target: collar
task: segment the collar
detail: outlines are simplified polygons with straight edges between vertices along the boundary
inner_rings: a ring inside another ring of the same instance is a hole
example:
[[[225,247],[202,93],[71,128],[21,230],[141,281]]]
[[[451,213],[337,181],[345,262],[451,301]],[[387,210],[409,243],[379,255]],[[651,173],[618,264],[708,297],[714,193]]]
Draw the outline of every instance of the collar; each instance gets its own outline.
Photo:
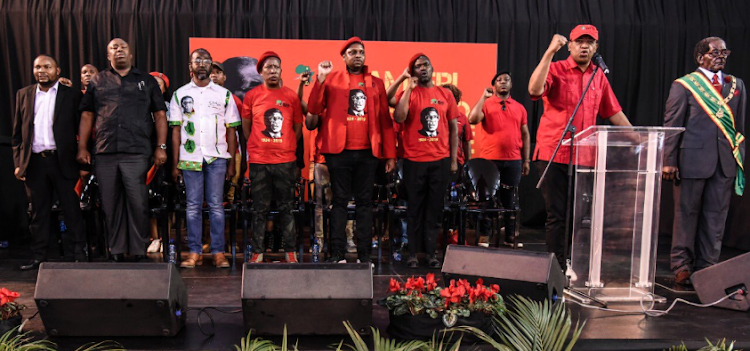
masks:
[[[710,82],[713,80],[713,76],[718,74],[718,80],[723,86],[723,72],[721,71],[715,73],[708,70],[702,67],[698,67],[698,70],[704,74],[708,79]]]
[[[194,81],[195,80],[191,79],[189,84],[188,84],[191,88],[200,89],[207,89],[216,90],[216,88],[214,87],[218,86],[210,80],[209,81],[208,85],[204,87],[197,86]]]
[[[565,62],[566,62],[566,66],[568,70],[575,69],[573,68],[578,69],[578,65],[570,55],[569,55]],[[593,62],[590,62],[585,73],[589,73],[588,72],[593,70]]]
[[[136,75],[140,75],[142,74],[140,70],[138,70],[135,66],[131,66],[131,68],[128,74],[132,73]],[[119,75],[115,69],[110,64],[108,70],[106,71],[110,71],[111,73]]]
[[[505,100],[506,104],[507,105],[509,105],[515,103],[517,102],[510,96]],[[498,100],[498,104],[501,100],[502,102],[502,99],[496,95],[493,94],[492,98]]]
[[[55,93],[58,91],[59,84],[59,80],[55,82],[55,83],[46,93],[48,93],[53,91],[54,89]],[[43,93],[45,93],[46,92],[42,92],[40,88],[38,82],[36,85],[36,94]]]

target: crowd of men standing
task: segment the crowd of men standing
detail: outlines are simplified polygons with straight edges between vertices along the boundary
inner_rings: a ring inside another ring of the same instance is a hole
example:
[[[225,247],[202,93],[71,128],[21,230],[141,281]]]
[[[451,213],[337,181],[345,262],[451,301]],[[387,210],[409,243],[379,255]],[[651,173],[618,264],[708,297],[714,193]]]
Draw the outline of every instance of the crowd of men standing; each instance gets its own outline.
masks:
[[[552,159],[553,153],[573,109],[593,74],[592,86],[573,122],[579,132],[596,123],[597,115],[618,126],[631,126],[603,73],[591,62],[599,43],[599,33],[593,25],[577,25],[567,37],[556,33],[529,80],[527,91],[533,100],[541,99],[544,106],[533,154],[525,108],[510,96],[514,81],[509,70],[497,72],[467,117],[456,108],[462,94],[455,86],[439,87],[433,83],[433,63],[425,53],[414,53],[402,75],[387,89],[365,64],[365,43],[356,36],[344,42],[339,53],[346,68],[334,71],[332,61],[321,61],[314,77],[309,72],[302,75],[296,92],[282,83],[282,57],[271,51],[261,54],[256,66],[264,82],[239,98],[223,87],[225,69],[203,48],[192,52],[188,63],[191,81],[164,97],[170,79],[160,72],[144,73],[133,66],[129,43],[115,38],[107,45],[108,68],[100,71],[88,64],[81,67],[82,92],[63,85],[56,59],[44,54],[35,59],[33,69],[37,83],[17,91],[13,136],[13,153],[16,177],[24,182],[32,209],[31,225],[33,259],[20,269],[33,269],[46,259],[53,188],[73,233],[76,260],[84,261],[84,225],[74,188],[76,181],[95,171],[100,186],[112,261],[123,261],[126,253],[142,261],[149,243],[147,174],[151,168],[168,167],[174,180],[184,182],[187,201],[186,214],[189,254],[180,266],[190,268],[202,263],[202,212],[204,201],[208,205],[213,263],[218,267],[230,267],[224,255],[224,182],[240,177],[240,163],[247,163],[253,205],[252,262],[263,262],[266,221],[272,198],[276,203],[287,263],[298,263],[292,205],[295,181],[299,176],[297,150],[304,126],[313,132],[312,151],[316,180],[331,179],[330,262],[346,263],[345,252],[357,251],[357,262],[370,262],[373,216],[370,204],[379,163],[387,173],[396,170],[396,159],[402,159],[407,196],[408,267],[419,267],[418,253],[424,253],[424,264],[431,268],[440,268],[436,245],[446,185],[470,158],[472,134],[468,124],[483,124],[482,152],[473,156],[493,161],[507,186],[518,186],[521,177],[529,174],[532,159],[541,170],[551,158],[552,165],[541,187],[547,214],[547,246],[565,268],[568,155],[573,151],[566,146]],[[684,139],[667,144],[664,179],[681,179],[675,190],[677,202],[671,265],[679,283],[689,284],[690,272],[716,263],[733,183],[738,194],[744,189],[743,164],[746,96],[742,80],[721,72],[730,52],[721,38],[710,37],[699,42],[693,55],[700,69],[674,82],[667,105],[665,125],[686,127]],[[352,197],[356,207],[356,250],[347,234],[347,207]],[[498,196],[503,207],[514,207],[512,192],[505,190]],[[553,55],[566,45],[570,53],[566,60],[552,62]],[[696,159],[716,161],[692,171]],[[307,103],[303,98],[303,91],[309,81],[313,85]],[[318,201],[326,195],[324,189],[316,189]],[[238,147],[247,152],[244,161],[238,156]],[[405,90],[397,92],[405,80]]]

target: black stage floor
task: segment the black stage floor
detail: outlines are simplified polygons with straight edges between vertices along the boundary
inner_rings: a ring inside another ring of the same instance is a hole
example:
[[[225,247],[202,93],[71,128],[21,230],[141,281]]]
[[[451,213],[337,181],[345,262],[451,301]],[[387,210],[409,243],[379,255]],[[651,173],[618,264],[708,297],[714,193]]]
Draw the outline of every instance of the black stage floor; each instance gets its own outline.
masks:
[[[586,324],[580,339],[576,345],[575,350],[663,350],[683,342],[693,351],[705,345],[705,338],[715,341],[719,339],[736,340],[736,348],[750,349],[750,317],[749,313],[713,308],[700,308],[678,304],[669,315],[658,317],[649,317],[639,313],[629,314],[600,311],[583,308],[568,300],[566,304],[572,313],[573,320],[585,320]],[[187,319],[187,326],[175,337],[114,337],[129,350],[231,350],[244,335],[241,313],[228,314],[212,312],[216,334],[212,337],[203,336],[198,326],[197,312],[189,311]],[[241,284],[241,263],[234,269],[218,270],[208,263],[193,269],[180,271],[188,290],[189,308],[216,307],[228,310],[241,310],[240,288]],[[0,287],[6,287],[20,292],[23,296],[18,300],[28,306],[25,317],[31,316],[37,311],[33,299],[37,272],[20,272],[16,267],[28,258],[24,249],[0,249]],[[677,296],[698,303],[697,297],[693,292],[675,291],[672,276],[668,268],[669,237],[661,237],[658,257],[656,294],[666,297],[670,304]],[[390,278],[394,277],[403,279],[412,275],[423,275],[437,270],[421,269],[411,270],[399,263],[381,263],[376,266],[374,280],[374,296],[376,300],[386,295]],[[302,350],[329,350],[341,340],[349,337],[292,337]],[[544,251],[542,230],[523,228],[521,237],[526,250]],[[73,350],[86,342],[100,341],[104,338],[57,337],[50,339],[59,344],[61,350]],[[384,307],[373,305],[373,326],[385,333],[388,322],[388,314]],[[46,336],[42,322],[38,316],[27,323],[26,328],[41,336]],[[725,248],[722,254],[722,260],[741,254],[739,251]],[[610,308],[637,309],[637,304],[610,304]],[[208,320],[204,315],[202,321],[206,332],[210,331]],[[657,304],[656,309],[665,309],[669,304]],[[489,346],[478,345],[480,349],[489,350]],[[154,255],[151,259],[155,261],[160,260],[160,256]]]

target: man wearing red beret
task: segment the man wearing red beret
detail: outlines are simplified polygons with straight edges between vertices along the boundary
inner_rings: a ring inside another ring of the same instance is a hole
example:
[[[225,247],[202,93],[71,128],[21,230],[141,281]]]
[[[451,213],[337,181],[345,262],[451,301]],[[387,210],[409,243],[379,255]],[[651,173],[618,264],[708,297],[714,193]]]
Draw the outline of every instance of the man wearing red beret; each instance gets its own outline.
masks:
[[[251,181],[251,188],[253,212],[253,233],[252,240],[253,252],[250,263],[263,263],[264,240],[267,216],[272,198],[276,201],[278,209],[286,259],[287,263],[297,263],[295,225],[292,212],[294,189],[294,183],[299,174],[296,162],[297,143],[302,137],[302,126],[303,118],[300,98],[291,88],[281,86],[281,61],[279,55],[270,51],[263,54],[258,60],[257,69],[264,79],[264,84],[253,89],[245,95],[243,105],[243,130],[248,142],[247,148],[249,177]]]
[[[598,31],[593,25],[583,24],[575,27],[570,34],[570,41],[562,35],[555,33],[548,48],[532,74],[528,88],[532,100],[543,99],[544,112],[539,123],[536,146],[533,155],[537,169],[542,173],[552,155],[570,116],[594,70],[591,61],[598,47]],[[549,252],[554,252],[561,267],[565,269],[566,254],[565,241],[565,228],[568,186],[567,169],[571,147],[562,145],[557,153],[541,187],[547,213],[546,232],[547,248]],[[590,88],[573,121],[576,131],[582,131],[596,123],[597,115],[609,120],[612,124],[620,126],[631,126],[611,88],[609,83],[603,72],[597,71]],[[570,54],[566,60],[551,62],[554,54],[567,44]]]
[[[320,152],[324,155],[330,171],[333,199],[331,215],[331,257],[328,262],[345,262],[344,253],[346,243],[345,230],[347,219],[347,203],[353,192],[356,205],[357,240],[358,262],[369,262],[372,236],[372,193],[378,159],[386,159],[386,172],[390,172],[395,166],[395,141],[385,88],[382,80],[371,75],[365,63],[365,51],[363,42],[357,37],[352,37],[344,44],[340,52],[346,66],[346,70],[332,72],[332,62],[322,61],[318,67],[318,75],[309,98],[308,126],[317,126],[320,140]]]
[[[457,120],[459,113],[454,96],[449,89],[435,86],[432,80],[433,68],[428,57],[419,52],[411,58],[409,65],[411,80],[405,90],[396,96],[397,104],[394,113],[394,121],[402,125],[402,139],[404,147],[404,179],[406,186],[408,199],[407,218],[409,257],[406,264],[411,268],[418,268],[417,252],[423,246],[427,263],[430,268],[441,268],[441,263],[435,256],[437,236],[440,226],[445,192],[449,177],[449,169],[451,173],[457,172],[458,127]]]

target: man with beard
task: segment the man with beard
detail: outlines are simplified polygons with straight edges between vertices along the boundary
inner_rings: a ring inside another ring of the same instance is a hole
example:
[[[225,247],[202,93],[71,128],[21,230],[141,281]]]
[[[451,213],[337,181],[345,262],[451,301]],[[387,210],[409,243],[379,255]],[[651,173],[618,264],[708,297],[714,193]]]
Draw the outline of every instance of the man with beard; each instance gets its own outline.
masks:
[[[536,168],[542,173],[562,135],[568,120],[594,70],[591,60],[598,47],[598,31],[593,25],[583,24],[575,27],[570,34],[570,41],[560,34],[554,35],[549,46],[531,76],[528,88],[532,100],[543,99],[544,113],[540,120],[534,157]],[[568,168],[569,156],[572,151],[570,146],[561,146],[541,186],[547,214],[546,229],[547,250],[554,253],[565,271],[566,254],[565,238],[571,234],[565,232],[566,210],[569,205],[568,192]],[[597,115],[609,120],[612,124],[620,126],[631,126],[614,94],[608,81],[603,72],[598,71],[585,98],[573,122],[577,132],[596,124]],[[567,60],[552,62],[553,55],[567,44],[570,53]]]
[[[91,164],[92,158],[87,147],[95,119],[96,127],[94,140],[95,168],[102,196],[102,203],[107,221],[111,260],[122,261],[124,254],[129,251],[138,260],[144,260],[149,235],[148,220],[148,192],[146,184],[147,172],[150,166],[150,156],[154,156],[154,163],[158,168],[166,162],[166,145],[167,125],[165,113],[166,106],[157,82],[153,77],[133,67],[129,44],[120,38],[115,38],[107,45],[110,67],[92,78],[79,108],[82,112],[79,133],[80,137],[77,159],[80,163]],[[155,126],[157,146],[153,151],[152,136]]]
[[[330,174],[333,193],[331,216],[331,255],[329,262],[346,263],[344,255],[346,241],[345,230],[347,219],[347,203],[354,193],[356,208],[356,226],[358,261],[371,262],[370,256],[372,236],[372,191],[379,159],[386,159],[386,174],[395,168],[395,141],[392,121],[388,109],[388,101],[383,81],[372,75],[365,63],[365,49],[361,38],[352,37],[341,47],[340,54],[346,66],[346,70],[332,72],[332,62],[322,61],[318,67],[318,75],[309,98],[309,113],[305,124],[317,127],[320,140],[320,151],[325,157]],[[363,117],[349,114],[351,90],[362,90],[366,99]]]
[[[469,122],[473,124],[481,123],[483,132],[481,142],[482,147],[481,151],[477,157],[492,161],[500,173],[501,182],[511,188],[501,188],[499,197],[504,208],[513,209],[517,204],[513,203],[514,188],[518,186],[522,176],[528,175],[530,170],[530,136],[527,124],[527,113],[524,107],[510,96],[512,85],[510,72],[504,71],[495,75],[492,80],[493,88],[486,88],[476,105],[472,109],[469,115]],[[509,214],[505,214],[505,244],[513,244],[516,227],[515,223],[509,220]]]
[[[76,261],[84,261],[85,227],[77,196],[74,189],[77,180],[84,172],[75,160],[77,127],[80,119],[78,108],[81,98],[81,92],[58,83],[60,71],[56,60],[46,55],[40,55],[34,60],[33,67],[34,77],[37,83],[17,91],[12,137],[13,160],[15,177],[24,183],[32,210],[29,228],[32,238],[31,248],[33,255],[32,261],[20,266],[21,270],[37,269],[40,263],[46,261],[50,232],[51,211],[53,200],[53,190],[58,196],[68,226],[73,230],[71,236],[75,244],[74,256]]]
[[[82,93],[85,93],[89,84],[90,80],[98,73],[98,69],[91,64],[84,64],[81,69],[81,83]]]
[[[235,166],[229,161],[236,152],[235,128],[241,125],[240,117],[229,90],[213,83],[209,78],[212,62],[210,53],[204,49],[196,49],[191,53],[189,67],[193,77],[191,82],[176,90],[170,105],[169,125],[173,127],[172,140],[174,159],[172,174],[176,183],[181,175],[185,185],[187,203],[186,209],[189,255],[187,259],[180,263],[182,268],[193,268],[202,262],[202,210],[204,199],[208,205],[209,211],[211,246],[210,251],[213,256],[214,265],[219,268],[231,267],[224,254],[224,228],[225,218],[223,204],[224,181],[232,178],[235,173]],[[189,100],[189,107],[184,103]]]
[[[689,286],[691,273],[718,263],[732,190],[738,195],[743,195],[745,181],[743,165],[744,153],[744,125],[747,101],[744,81],[723,72],[729,52],[723,39],[716,37],[708,37],[698,42],[694,50],[694,58],[699,67],[696,71],[676,80],[672,85],[665,109],[664,125],[670,127],[685,127],[685,132],[679,137],[665,140],[663,175],[664,180],[675,180],[674,193],[675,208],[671,254],[671,268],[675,274],[677,284]]]
[[[436,244],[441,222],[445,191],[450,173],[457,173],[458,126],[457,121],[459,113],[454,97],[449,89],[435,86],[432,80],[433,70],[430,59],[422,53],[417,53],[409,61],[411,79],[405,90],[396,96],[397,103],[393,118],[396,123],[403,124],[402,133],[404,148],[404,158],[403,169],[408,201],[407,218],[409,258],[406,265],[411,268],[419,267],[417,254],[423,246],[426,256],[427,265],[431,268],[440,268],[441,264],[436,255]],[[425,129],[433,134],[424,134]]]
[[[260,56],[257,67],[264,80],[263,85],[256,87],[245,95],[242,121],[244,134],[248,140],[248,166],[251,185],[253,216],[253,234],[252,238],[253,252],[250,263],[263,263],[264,241],[267,217],[272,199],[276,201],[284,246],[285,258],[288,263],[298,263],[295,250],[296,246],[295,224],[292,211],[293,205],[294,183],[300,174],[296,164],[296,153],[298,140],[302,138],[302,125],[303,119],[300,99],[292,89],[281,86],[281,61],[279,55],[269,51]],[[273,135],[267,135],[267,131],[263,129],[264,123]],[[268,116],[276,121],[270,123]]]

